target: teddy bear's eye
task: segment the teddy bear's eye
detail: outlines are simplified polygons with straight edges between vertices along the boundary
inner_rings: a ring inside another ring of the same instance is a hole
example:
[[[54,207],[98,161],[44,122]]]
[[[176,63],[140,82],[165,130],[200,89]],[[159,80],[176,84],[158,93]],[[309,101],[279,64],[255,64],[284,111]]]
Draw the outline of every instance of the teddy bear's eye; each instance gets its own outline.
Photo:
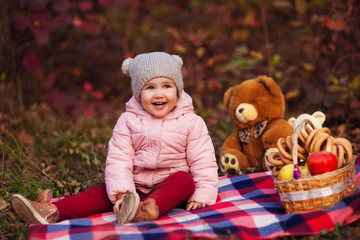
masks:
[[[240,113],[242,113],[244,110],[244,108],[241,108],[237,111]]]

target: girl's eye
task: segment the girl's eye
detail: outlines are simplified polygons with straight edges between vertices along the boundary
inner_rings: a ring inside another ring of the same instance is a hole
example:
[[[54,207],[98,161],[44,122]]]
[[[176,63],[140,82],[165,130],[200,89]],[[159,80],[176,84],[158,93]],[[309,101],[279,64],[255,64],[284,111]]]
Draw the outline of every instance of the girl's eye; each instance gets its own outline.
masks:
[[[173,86],[169,85],[164,85],[164,88],[171,88]]]
[[[155,88],[153,86],[149,86],[145,88],[148,89],[150,90]]]

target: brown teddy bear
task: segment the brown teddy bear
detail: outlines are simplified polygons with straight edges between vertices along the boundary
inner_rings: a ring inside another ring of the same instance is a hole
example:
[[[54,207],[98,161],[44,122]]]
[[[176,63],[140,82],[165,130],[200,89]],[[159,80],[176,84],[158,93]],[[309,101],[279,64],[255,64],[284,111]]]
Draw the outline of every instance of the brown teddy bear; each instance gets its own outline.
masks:
[[[256,171],[261,171],[270,170],[271,166],[265,162],[267,158],[272,152],[278,151],[276,146],[277,140],[282,137],[287,137],[293,133],[291,125],[283,118],[285,109],[285,102],[283,94],[280,88],[273,79],[265,76],[260,76],[255,79],[246,80],[239,84],[228,89],[224,95],[224,102],[231,115],[233,122],[238,129],[227,138],[220,149],[220,170],[227,175],[231,175]]]

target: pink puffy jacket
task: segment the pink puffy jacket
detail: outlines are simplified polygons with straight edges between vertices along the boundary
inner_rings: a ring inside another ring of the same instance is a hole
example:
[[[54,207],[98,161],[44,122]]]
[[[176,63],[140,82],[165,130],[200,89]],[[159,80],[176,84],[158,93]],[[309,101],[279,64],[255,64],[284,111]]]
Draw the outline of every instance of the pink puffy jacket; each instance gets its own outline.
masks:
[[[116,194],[137,189],[145,193],[149,192],[154,186],[162,181],[171,174],[177,171],[186,171],[191,173],[194,179],[195,185],[195,191],[190,200],[212,204],[216,201],[218,189],[218,180],[217,165],[213,145],[206,126],[202,118],[195,114],[191,98],[187,93],[183,92],[176,105],[175,109],[163,118],[158,118],[154,117],[145,111],[137,100],[133,96],[126,104],[126,111],[120,116],[116,125],[113,131],[113,135],[109,142],[109,148],[106,163],[105,175],[106,187],[109,199],[114,203],[116,200]]]

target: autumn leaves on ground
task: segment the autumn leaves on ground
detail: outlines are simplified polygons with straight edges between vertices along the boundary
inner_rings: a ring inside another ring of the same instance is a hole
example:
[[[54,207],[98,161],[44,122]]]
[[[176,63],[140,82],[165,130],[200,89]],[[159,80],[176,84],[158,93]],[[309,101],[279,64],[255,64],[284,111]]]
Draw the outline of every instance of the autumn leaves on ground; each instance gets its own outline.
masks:
[[[219,147],[234,129],[230,117],[223,104],[223,95],[227,88],[247,79],[262,75],[272,76],[282,89],[286,100],[286,119],[321,109],[326,115],[327,119],[324,125],[330,128],[332,135],[344,137],[352,142],[355,154],[359,154],[360,144],[360,68],[360,6],[357,1],[277,0],[265,1],[211,0],[204,2],[195,0],[173,1],[146,0],[142,1],[106,0],[53,1],[44,0],[19,0],[15,1],[1,1],[0,6],[0,84],[0,227],[0,239],[24,239],[27,235],[26,225],[16,216],[9,203],[12,194],[21,193],[34,200],[41,189],[51,188],[57,196],[69,195],[103,182],[107,144],[118,116],[124,111],[124,104],[131,96],[129,79],[121,73],[121,63],[126,57],[149,51],[164,51],[179,55],[183,58],[184,64],[183,70],[185,89],[193,98],[197,113],[205,119],[218,155]],[[349,238],[358,232],[358,222],[323,236],[329,238]]]

